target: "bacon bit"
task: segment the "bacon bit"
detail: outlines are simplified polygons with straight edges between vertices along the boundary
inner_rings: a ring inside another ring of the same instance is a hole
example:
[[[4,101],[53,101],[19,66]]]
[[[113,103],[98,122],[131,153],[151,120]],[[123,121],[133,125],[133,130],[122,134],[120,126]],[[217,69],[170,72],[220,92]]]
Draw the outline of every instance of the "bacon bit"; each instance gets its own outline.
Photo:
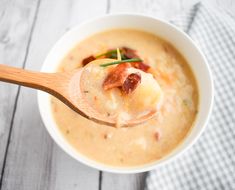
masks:
[[[142,62],[132,62],[131,64],[134,68],[139,69],[145,72],[147,72],[150,67],[150,66]]]
[[[123,82],[125,81],[126,77],[127,74],[126,74],[125,70],[130,67],[130,65],[126,63],[122,63],[124,64],[120,64],[115,67],[108,75],[105,79],[103,84],[103,88],[104,90],[108,90],[115,87],[118,87],[122,86]]]
[[[139,83],[140,85],[141,79],[141,75],[138,73],[133,73],[129,75],[128,76],[124,82],[122,86],[122,89],[124,93],[129,94],[135,90],[137,87]]]
[[[90,56],[86,58],[84,58],[82,62],[83,66],[87,65],[88,63],[96,59],[92,54],[91,56]]]
[[[158,131],[157,130],[154,134],[154,138],[158,141],[160,140],[161,136],[160,132]]]
[[[104,133],[104,139],[107,139],[108,138],[106,133],[105,135]]]
[[[122,47],[121,49],[122,53],[126,56],[125,57],[130,59],[133,58],[138,58],[140,57],[136,54],[136,50],[134,50],[130,48],[126,47]]]
[[[104,135],[104,139],[108,139],[112,138],[113,134],[112,136],[112,133],[105,133]]]
[[[126,94],[129,94],[135,90],[140,82],[141,82],[141,76],[139,73],[135,73],[129,74],[127,77],[126,69],[130,67],[130,64],[126,63],[122,63],[124,64],[120,64],[115,67],[106,78],[103,84],[103,89],[106,90],[117,87],[121,87],[122,91]]]

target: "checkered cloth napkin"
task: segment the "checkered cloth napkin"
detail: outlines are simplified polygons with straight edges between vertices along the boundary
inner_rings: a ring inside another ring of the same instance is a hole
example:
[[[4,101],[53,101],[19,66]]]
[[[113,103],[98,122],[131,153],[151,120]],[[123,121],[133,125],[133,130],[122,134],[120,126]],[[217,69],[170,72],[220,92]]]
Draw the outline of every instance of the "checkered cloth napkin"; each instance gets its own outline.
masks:
[[[235,190],[235,84],[235,19],[222,10],[216,9],[204,4],[196,4],[189,12],[173,22],[188,34],[199,46],[204,53],[208,61],[213,74],[213,78],[215,85],[215,100],[212,115],[206,129],[195,145],[180,157],[174,161],[150,172],[146,179],[146,190],[216,190]]]

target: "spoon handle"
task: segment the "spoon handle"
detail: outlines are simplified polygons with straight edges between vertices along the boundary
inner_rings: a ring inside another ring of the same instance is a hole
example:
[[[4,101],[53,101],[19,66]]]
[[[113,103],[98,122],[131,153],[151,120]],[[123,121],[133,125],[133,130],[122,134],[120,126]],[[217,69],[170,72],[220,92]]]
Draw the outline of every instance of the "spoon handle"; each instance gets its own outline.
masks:
[[[0,64],[0,81],[21,85],[28,87],[37,89],[45,91],[50,91],[53,87],[54,80],[55,78],[54,74],[29,71],[23,69],[12,67],[5,65]]]

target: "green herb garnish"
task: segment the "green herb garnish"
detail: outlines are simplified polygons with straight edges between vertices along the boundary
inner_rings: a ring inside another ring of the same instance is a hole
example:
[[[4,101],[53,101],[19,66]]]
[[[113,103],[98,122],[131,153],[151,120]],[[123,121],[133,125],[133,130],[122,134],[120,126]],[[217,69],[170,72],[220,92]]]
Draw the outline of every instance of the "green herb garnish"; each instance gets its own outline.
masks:
[[[103,56],[105,56],[112,55],[113,57],[113,54],[117,55],[117,50],[115,49],[116,50],[111,50],[102,54],[100,54],[96,56],[95,57],[95,58],[99,58]]]
[[[115,61],[103,64],[99,65],[102,67],[107,67],[107,66],[119,64],[129,62],[142,62],[142,60],[138,58],[131,58],[133,59],[128,59],[117,61]]]
[[[121,54],[119,48],[117,48],[116,52],[117,50],[117,60],[121,61],[122,59]]]
[[[97,59],[101,57],[105,56],[106,58],[117,59],[117,50],[115,49],[113,50],[111,50],[104,53],[100,54],[94,57]],[[123,55],[123,51],[124,50],[120,49],[121,57],[123,59],[128,59],[128,58],[124,53]]]

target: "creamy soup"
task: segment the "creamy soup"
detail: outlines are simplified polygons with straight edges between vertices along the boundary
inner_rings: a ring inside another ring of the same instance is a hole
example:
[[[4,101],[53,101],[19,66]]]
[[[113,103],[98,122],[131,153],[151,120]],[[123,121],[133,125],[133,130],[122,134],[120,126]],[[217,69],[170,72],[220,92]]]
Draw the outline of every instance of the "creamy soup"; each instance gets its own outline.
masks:
[[[144,123],[131,127],[127,127],[117,128],[104,125],[98,124],[83,117],[73,111],[54,97],[51,98],[51,105],[55,120],[59,129],[65,138],[77,151],[91,159],[107,165],[118,166],[135,166],[142,165],[153,162],[162,158],[175,149],[184,139],[192,127],[197,113],[198,103],[198,90],[194,76],[186,61],[178,51],[168,42],[152,34],[141,31],[129,29],[114,29],[93,35],[81,42],[69,52],[58,67],[58,71],[69,71],[83,66],[95,59],[103,58],[116,59],[117,55],[114,50],[118,47],[122,53],[123,59],[136,57],[141,59],[143,62],[131,63],[129,74],[138,73],[141,77],[141,82],[136,82],[135,88],[126,90],[119,86],[110,88],[104,85],[105,78],[97,80],[97,85],[100,89],[97,93],[97,97],[90,93],[93,87],[89,83],[89,76],[84,82],[85,86],[83,90],[87,94],[85,97],[104,114],[110,115],[114,115],[117,107],[119,106],[123,107],[120,102],[128,102],[128,109],[124,109],[127,113],[135,111],[135,114],[142,113],[146,107],[146,101],[151,95],[153,100],[161,103],[156,105],[148,103],[147,107],[152,109],[151,105],[158,106],[156,115],[152,118]],[[112,68],[116,68],[122,64],[114,66],[114,65],[104,70],[108,76],[111,72]],[[113,100],[112,91],[116,93]],[[154,88],[147,88],[152,85]],[[98,96],[99,92],[103,94]],[[120,96],[121,100],[117,100]]]

